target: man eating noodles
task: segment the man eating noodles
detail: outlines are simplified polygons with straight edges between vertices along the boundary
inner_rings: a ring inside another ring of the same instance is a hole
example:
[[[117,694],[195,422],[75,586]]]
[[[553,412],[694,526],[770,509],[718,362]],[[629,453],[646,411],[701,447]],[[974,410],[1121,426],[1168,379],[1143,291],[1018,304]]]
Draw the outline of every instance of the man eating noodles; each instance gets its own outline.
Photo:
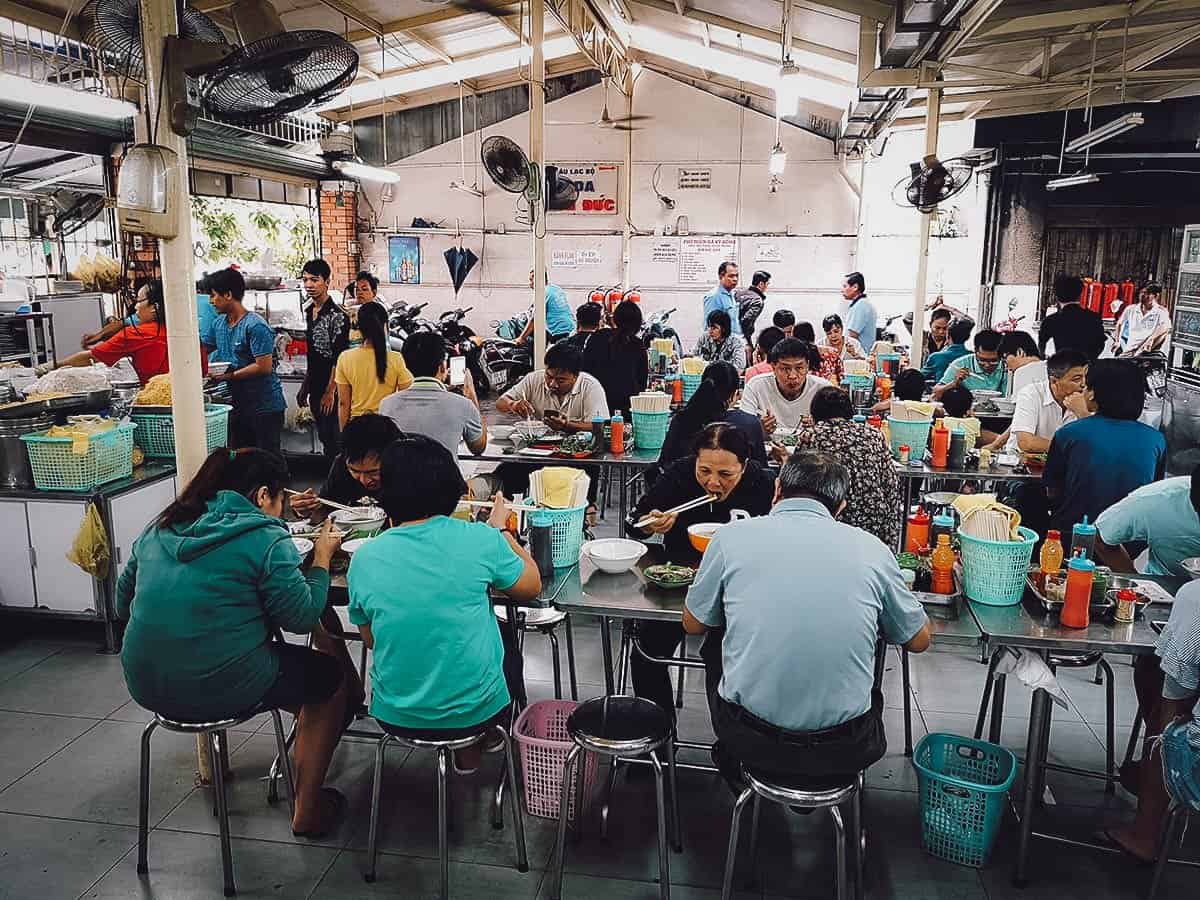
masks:
[[[342,434],[342,452],[334,460],[318,495],[311,489],[291,496],[290,506],[297,515],[309,518],[314,524],[323,521],[332,510],[319,501],[318,497],[346,505],[354,505],[367,496],[376,504],[380,503],[382,489],[380,471],[383,451],[403,433],[389,417],[376,414],[366,414],[350,420]]]
[[[788,338],[775,345],[770,352],[768,359],[772,367],[772,373],[755,376],[746,385],[739,408],[762,419],[764,432],[769,436],[777,429],[795,430],[810,413],[812,399],[820,389],[831,386],[830,382],[818,376],[810,374],[810,359],[817,355],[814,346],[793,338]]]

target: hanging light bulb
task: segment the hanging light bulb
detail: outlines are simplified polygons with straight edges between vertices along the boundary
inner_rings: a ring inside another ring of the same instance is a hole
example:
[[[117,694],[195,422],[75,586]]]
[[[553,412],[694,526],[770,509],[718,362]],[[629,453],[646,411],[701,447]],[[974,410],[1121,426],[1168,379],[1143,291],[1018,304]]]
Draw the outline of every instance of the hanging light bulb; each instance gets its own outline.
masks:
[[[803,76],[797,66],[789,59],[784,62],[779,71],[779,78],[775,89],[776,95],[776,119],[797,115],[802,94],[803,86]]]
[[[768,163],[769,173],[773,176],[778,176],[782,175],[785,169],[787,161],[787,152],[778,141],[770,152]]]

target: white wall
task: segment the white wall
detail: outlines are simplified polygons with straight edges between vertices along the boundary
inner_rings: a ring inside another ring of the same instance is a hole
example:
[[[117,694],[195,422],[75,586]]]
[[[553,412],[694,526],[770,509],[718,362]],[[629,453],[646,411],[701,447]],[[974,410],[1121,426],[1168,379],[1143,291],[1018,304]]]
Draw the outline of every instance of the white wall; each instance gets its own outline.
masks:
[[[781,136],[789,157],[782,187],[769,194],[768,153],[775,140],[775,120],[648,71],[637,79],[634,111],[655,117],[633,135],[633,198],[630,222],[640,234],[631,240],[630,283],[642,286],[644,313],[676,306],[672,322],[688,340],[700,331],[700,300],[712,285],[680,284],[674,266],[650,263],[653,245],[678,238],[654,235],[655,229],[673,230],[679,216],[687,216],[690,234],[738,235],[743,284],[756,267],[770,270],[774,276],[762,325],[779,306],[815,322],[836,308],[843,274],[860,267],[882,312],[911,308],[918,213],[889,209],[893,174],[921,155],[900,138],[890,142],[885,159],[867,165],[867,222],[862,259],[856,263],[858,199],[842,175],[831,142],[785,125]],[[474,136],[467,135],[467,182],[478,180],[484,199],[448,189],[461,176],[459,142],[440,145],[392,167],[402,174],[391,201],[383,203],[379,185],[365,186],[367,203],[359,202],[359,218],[375,213],[376,230],[361,235],[364,264],[375,265],[386,283],[388,233],[410,224],[415,216],[469,229],[504,227],[506,234],[467,234],[463,242],[483,259],[464,284],[457,305],[476,307],[469,320],[478,329],[529,304],[527,279],[532,253],[528,228],[515,222],[516,197],[497,188],[475,162],[478,158]],[[567,269],[551,267],[551,278],[566,290],[573,306],[583,302],[591,288],[622,281],[622,231],[625,210],[614,216],[549,215],[547,263],[556,248],[596,248],[599,264]],[[625,133],[597,128],[559,125],[547,128],[547,161],[558,163],[585,162],[623,163]],[[430,312],[456,305],[441,254],[455,242],[451,235],[423,234],[421,286],[381,285],[385,298],[431,302]],[[940,241],[930,275],[944,274],[948,301],[963,301],[976,290],[978,263],[966,264],[959,256],[982,230],[972,227],[972,241]],[[584,122],[598,117],[604,90],[598,85],[547,105],[548,122]],[[679,166],[711,168],[712,190],[678,190],[677,173]],[[528,117],[519,116],[485,130],[483,137],[504,134],[527,147]],[[755,263],[758,244],[777,245],[784,261]],[[667,211],[650,188],[657,169],[660,191],[676,200],[676,209]],[[616,116],[624,112],[624,100],[612,91],[609,110]],[[857,182],[859,165],[851,162],[847,172]]]

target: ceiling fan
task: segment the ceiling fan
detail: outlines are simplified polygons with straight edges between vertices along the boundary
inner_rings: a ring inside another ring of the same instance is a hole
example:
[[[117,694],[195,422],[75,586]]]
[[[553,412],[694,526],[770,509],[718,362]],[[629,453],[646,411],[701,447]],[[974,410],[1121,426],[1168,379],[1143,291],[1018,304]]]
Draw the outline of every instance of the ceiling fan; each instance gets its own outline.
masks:
[[[653,116],[639,115],[631,115],[614,117],[610,115],[608,105],[608,78],[604,78],[604,103],[600,117],[594,120],[579,122],[547,122],[547,126],[590,126],[621,131],[631,131],[642,130],[631,123],[651,120]]]

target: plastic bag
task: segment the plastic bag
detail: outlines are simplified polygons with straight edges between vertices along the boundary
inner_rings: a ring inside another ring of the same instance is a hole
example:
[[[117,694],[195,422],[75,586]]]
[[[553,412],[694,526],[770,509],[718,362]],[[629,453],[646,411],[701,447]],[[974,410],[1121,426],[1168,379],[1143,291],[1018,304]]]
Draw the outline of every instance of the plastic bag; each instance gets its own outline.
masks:
[[[85,572],[100,580],[108,578],[111,556],[108,537],[96,505],[89,504],[70,550],[65,557]]]

